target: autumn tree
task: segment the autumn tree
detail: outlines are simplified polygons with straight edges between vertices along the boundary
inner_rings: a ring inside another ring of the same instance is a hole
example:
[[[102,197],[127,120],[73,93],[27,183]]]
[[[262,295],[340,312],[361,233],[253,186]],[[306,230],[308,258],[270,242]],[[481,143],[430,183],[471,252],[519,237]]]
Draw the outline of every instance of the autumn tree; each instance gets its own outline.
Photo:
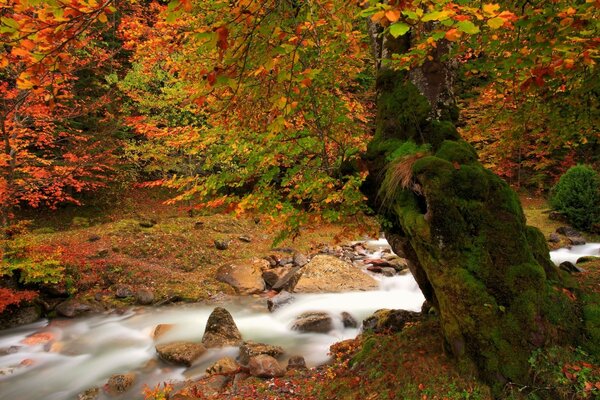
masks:
[[[377,65],[377,112],[374,135],[363,158],[370,174],[363,187],[373,210],[384,217],[386,234],[394,250],[411,260],[411,270],[428,301],[439,311],[442,331],[448,350],[460,359],[473,361],[498,395],[507,384],[525,385],[529,382],[528,359],[533,349],[558,344],[581,343],[596,351],[599,345],[598,322],[595,318],[597,299],[578,301],[550,260],[545,240],[540,231],[527,225],[517,196],[506,183],[482,166],[473,147],[461,139],[455,126],[458,114],[453,88],[458,56],[474,49],[492,60],[504,53],[504,34],[513,39],[515,31],[527,33],[515,42],[522,47],[527,44],[541,14],[547,23],[563,27],[558,41],[551,41],[549,50],[521,51],[521,57],[505,65],[494,65],[490,73],[515,75],[523,91],[532,86],[542,87],[554,74],[568,72],[572,64],[559,49],[569,40],[568,58],[575,56],[592,68],[598,55],[593,45],[598,41],[594,21],[599,10],[595,2],[572,4],[555,0],[548,9],[525,3],[514,11],[497,4],[437,1],[394,1],[370,1],[351,11],[349,15],[360,13],[369,20],[369,37]],[[205,80],[192,80],[211,97],[211,105],[221,100],[242,109],[247,104],[235,102],[256,91],[253,77],[266,77],[262,85],[275,90],[269,98],[254,99],[250,113],[226,117],[240,139],[266,131],[266,140],[253,143],[251,155],[262,148],[285,147],[286,139],[300,113],[294,112],[293,92],[305,90],[301,80],[307,73],[301,56],[319,42],[308,40],[315,26],[329,24],[329,32],[355,30],[346,13],[351,7],[333,1],[315,2],[256,2],[249,0],[232,3],[216,1],[211,3],[170,2],[168,17],[175,22],[185,9],[192,15],[209,15],[197,26],[176,37],[201,49],[198,37],[212,48],[212,52],[196,51],[207,67],[199,75]],[[257,178],[264,183],[244,198],[256,199],[262,188],[270,199],[280,169]],[[240,181],[231,171],[213,170],[206,182],[223,173]],[[284,89],[267,85],[274,72]],[[282,62],[280,54],[289,60],[284,71],[275,68]],[[267,47],[258,47],[256,39],[265,34]],[[326,44],[332,49],[336,39],[349,40],[347,32]],[[257,112],[260,124],[247,131],[254,121],[252,111]],[[329,152],[319,155],[320,163],[326,162]],[[354,163],[354,172],[361,174],[360,163]],[[199,91],[197,95],[201,104],[207,100]],[[277,15],[275,26],[268,18]]]
[[[99,66],[109,65],[114,54],[104,43],[103,29],[109,18],[116,10],[110,2],[74,1],[67,5],[60,1],[15,1],[4,2],[1,9],[0,90],[3,99],[0,108],[0,133],[2,140],[2,152],[0,156],[0,211],[3,225],[7,226],[15,208],[20,205],[53,207],[64,202],[79,204],[78,193],[95,190],[103,186],[108,179],[115,160],[111,153],[114,145],[101,132],[111,125],[97,121],[108,117],[106,105],[109,101],[106,90],[92,90],[100,79],[88,79],[95,73],[99,75]],[[88,124],[93,118],[97,123]]]

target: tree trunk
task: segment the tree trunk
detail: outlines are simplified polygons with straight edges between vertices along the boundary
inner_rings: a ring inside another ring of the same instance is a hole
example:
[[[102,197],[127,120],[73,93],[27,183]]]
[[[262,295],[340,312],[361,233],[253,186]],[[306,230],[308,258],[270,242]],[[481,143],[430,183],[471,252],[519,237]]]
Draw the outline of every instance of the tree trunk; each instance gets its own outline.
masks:
[[[461,139],[455,127],[456,118],[452,98],[452,72],[441,59],[446,49],[441,48],[435,58],[409,73],[380,68],[377,80],[378,93],[376,131],[366,156],[371,173],[364,188],[373,208],[386,219],[386,235],[394,251],[411,260],[410,268],[426,298],[438,309],[447,350],[460,359],[469,359],[475,362],[485,379],[492,384],[498,394],[508,381],[524,385],[528,380],[528,359],[533,349],[550,344],[573,342],[580,334],[580,313],[577,305],[563,293],[558,270],[550,260],[545,238],[538,229],[527,226],[518,197],[505,182],[482,166],[473,147]],[[383,42],[394,54],[407,49],[409,38],[388,39]]]

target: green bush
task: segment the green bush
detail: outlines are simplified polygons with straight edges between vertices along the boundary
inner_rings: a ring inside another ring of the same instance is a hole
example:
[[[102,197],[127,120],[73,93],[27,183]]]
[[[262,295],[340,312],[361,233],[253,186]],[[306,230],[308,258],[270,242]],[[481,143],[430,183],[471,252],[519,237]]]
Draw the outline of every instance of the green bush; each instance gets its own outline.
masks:
[[[552,189],[550,199],[550,203],[553,208],[563,214],[572,226],[578,229],[586,230],[590,230],[595,224],[600,223],[600,175],[589,166],[580,165],[571,168],[561,177],[559,181]]]

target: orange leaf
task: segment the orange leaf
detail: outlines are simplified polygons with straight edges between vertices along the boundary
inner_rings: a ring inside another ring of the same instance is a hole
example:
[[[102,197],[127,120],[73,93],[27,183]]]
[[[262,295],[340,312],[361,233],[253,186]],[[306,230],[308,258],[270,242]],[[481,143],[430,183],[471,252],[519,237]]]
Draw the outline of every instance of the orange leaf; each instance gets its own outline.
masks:
[[[445,35],[445,38],[450,41],[457,41],[462,36],[462,32],[455,28],[451,28],[453,29],[448,30]]]
[[[396,22],[400,17],[400,13],[398,10],[394,9],[393,10],[389,10],[386,12],[385,13],[385,17],[391,22]]]
[[[371,16],[371,18],[372,22],[377,23],[381,21],[385,16],[385,12],[383,11],[379,11]]]

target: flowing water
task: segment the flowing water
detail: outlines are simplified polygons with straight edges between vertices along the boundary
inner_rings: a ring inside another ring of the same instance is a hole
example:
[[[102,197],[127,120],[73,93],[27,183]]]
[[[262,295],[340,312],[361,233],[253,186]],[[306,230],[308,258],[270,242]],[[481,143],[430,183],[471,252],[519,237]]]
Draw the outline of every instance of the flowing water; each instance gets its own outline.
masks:
[[[0,336],[0,350],[7,354],[0,356],[0,400],[62,400],[77,399],[77,394],[93,386],[102,386],[112,374],[132,372],[137,374],[136,385],[120,398],[130,400],[142,397],[141,392],[144,385],[153,386],[158,383],[171,380],[178,381],[203,375],[205,369],[217,360],[226,356],[236,357],[238,348],[211,349],[189,368],[172,366],[157,360],[154,345],[178,340],[197,341],[201,339],[207,319],[214,306],[193,304],[155,308],[148,307],[131,309],[123,314],[109,313],[71,320],[62,319],[42,320],[34,324],[2,332]],[[288,355],[303,355],[310,367],[328,361],[327,353],[330,345],[338,341],[355,337],[358,332],[357,328],[344,328],[339,313],[347,311],[359,322],[380,308],[399,308],[418,311],[424,299],[411,275],[406,274],[392,277],[374,276],[380,283],[379,290],[363,292],[310,294],[295,295],[295,301],[271,313],[267,311],[265,298],[243,297],[222,305],[230,311],[244,339],[282,346]],[[327,334],[300,333],[290,329],[295,317],[306,311],[325,311],[330,313],[334,320],[335,329]],[[574,246],[570,251],[560,250],[552,253],[553,262],[575,259],[583,255],[599,253],[600,244],[581,246]],[[151,336],[157,324],[174,324],[174,327],[156,341]],[[388,245],[384,240],[368,242],[373,257],[381,256],[380,251]],[[52,339],[45,343],[29,344],[27,338],[35,334],[46,334]]]

